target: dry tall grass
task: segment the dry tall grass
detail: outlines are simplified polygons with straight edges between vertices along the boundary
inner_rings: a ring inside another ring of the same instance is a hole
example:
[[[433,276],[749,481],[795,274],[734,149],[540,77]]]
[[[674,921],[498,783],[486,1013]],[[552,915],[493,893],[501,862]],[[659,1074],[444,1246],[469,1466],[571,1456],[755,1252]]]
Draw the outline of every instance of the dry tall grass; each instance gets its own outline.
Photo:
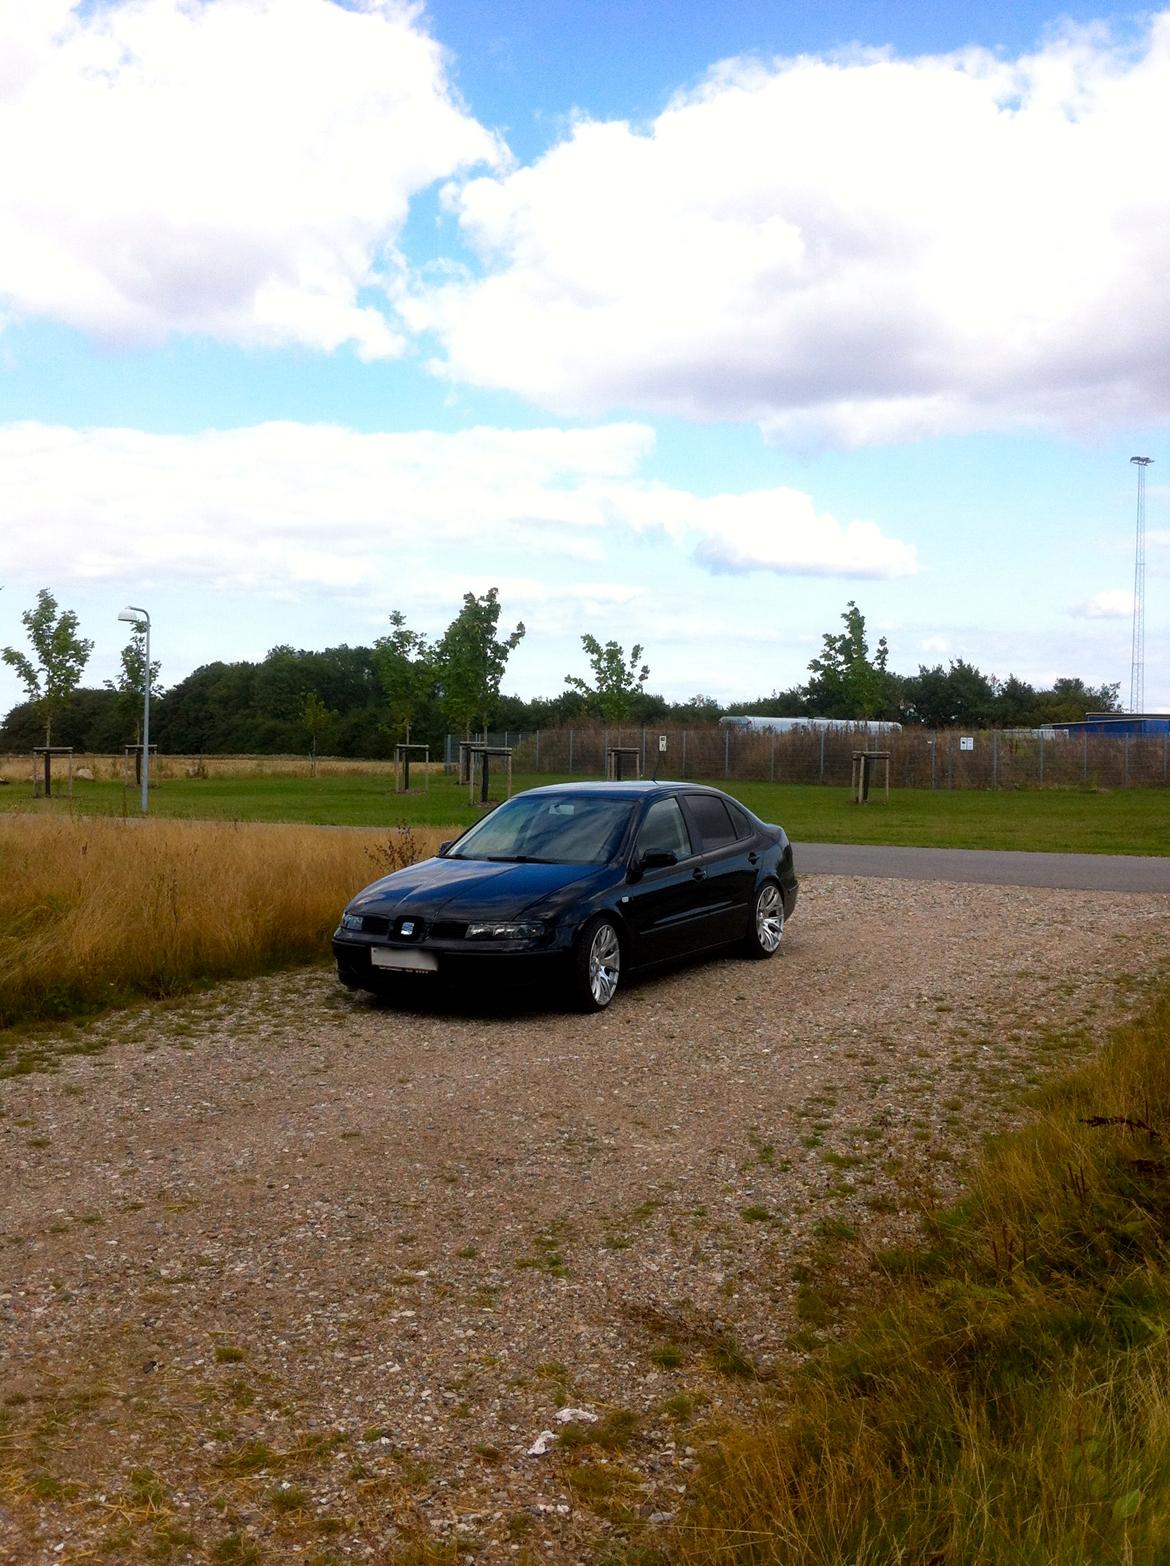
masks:
[[[1082,1566],[1086,1562],[1158,1562],[1170,1557],[1170,1073],[1170,995],[1141,1024],[1123,1028],[1104,1057],[1052,1091],[1035,1125],[995,1148],[975,1173],[968,1201],[931,1221],[926,1246],[888,1259],[884,1302],[813,1363],[774,1416],[728,1435],[710,1461],[671,1558],[682,1566],[873,1566],[914,1562],[953,1566]]]
[[[446,831],[422,828],[413,833],[163,820],[130,821],[39,816],[0,817],[0,1028],[27,1020],[71,1014],[139,995],[166,995],[210,978],[245,975],[288,963],[324,957],[341,907],[359,887],[390,869],[433,852]]]
[[[150,774],[157,782],[190,777],[289,777],[374,776],[394,779],[395,761],[318,756],[315,762],[307,755],[214,755],[208,756],[163,754],[151,757]],[[134,785],[133,759],[128,763],[122,755],[98,755],[78,752],[73,758],[73,769],[87,769],[97,781],[118,782],[128,779]],[[0,778],[14,785],[31,784],[33,776],[32,760],[29,753],[0,753]],[[68,776],[68,765],[62,757],[54,765],[55,786],[65,787]],[[431,772],[442,771],[442,763],[434,760],[429,765]],[[412,761],[412,771],[422,771],[424,764]]]

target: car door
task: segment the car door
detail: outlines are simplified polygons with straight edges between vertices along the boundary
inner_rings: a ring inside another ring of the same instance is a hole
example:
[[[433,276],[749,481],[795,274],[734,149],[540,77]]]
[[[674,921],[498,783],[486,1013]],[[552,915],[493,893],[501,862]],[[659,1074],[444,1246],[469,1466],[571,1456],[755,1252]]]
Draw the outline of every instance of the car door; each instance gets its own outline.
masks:
[[[706,945],[705,873],[691,840],[689,827],[676,798],[668,797],[651,802],[639,827],[631,857],[631,878],[623,898],[623,915],[633,938],[635,963],[650,964],[682,956]],[[675,854],[675,863],[640,867],[646,854]]]
[[[682,804],[689,823],[691,839],[701,851],[695,876],[701,889],[703,945],[713,945],[735,940],[746,932],[751,899],[755,886],[758,854],[754,852],[754,837],[746,817],[716,794],[694,792],[682,795]]]

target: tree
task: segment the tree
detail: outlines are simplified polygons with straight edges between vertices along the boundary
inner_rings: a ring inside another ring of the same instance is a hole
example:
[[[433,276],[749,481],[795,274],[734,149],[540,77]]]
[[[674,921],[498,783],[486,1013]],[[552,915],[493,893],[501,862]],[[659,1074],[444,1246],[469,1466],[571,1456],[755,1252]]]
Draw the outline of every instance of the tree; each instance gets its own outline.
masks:
[[[393,629],[390,635],[379,638],[374,643],[373,656],[379,679],[388,699],[391,723],[396,734],[402,729],[406,743],[410,743],[411,729],[421,705],[431,697],[436,681],[435,652],[424,635],[407,628],[404,614],[396,610],[388,616]]]
[[[1119,698],[1120,684],[1114,683],[1095,688],[1087,686],[1079,677],[1064,677],[1056,680],[1051,691],[1043,691],[1038,694],[1038,702],[1043,714],[1041,721],[1048,723],[1057,722],[1075,722],[1083,720],[1089,711],[1116,712],[1121,710]]]
[[[887,673],[888,649],[885,637],[881,638],[873,659],[869,655],[864,616],[851,600],[842,616],[845,629],[839,634],[825,633],[821,655],[811,660],[808,667],[812,677],[804,690],[810,710],[816,715],[855,720],[867,720],[875,717],[887,706],[892,678]]]
[[[127,732],[133,727],[135,745],[141,747],[145,683],[145,658],[146,622],[136,622],[133,626],[130,638],[120,655],[121,669],[117,681],[104,680],[104,688],[116,694],[116,711]],[[152,703],[160,693],[157,684],[161,663],[153,659],[150,668],[150,690]],[[135,757],[136,782],[140,782],[142,758],[140,748]]]
[[[484,595],[463,594],[463,609],[446,630],[436,649],[436,662],[445,709],[454,724],[469,735],[476,720],[484,733],[499,695],[500,685],[508,657],[526,633],[522,621],[509,636],[499,639],[496,633],[500,612],[497,588],[493,587]]]
[[[649,674],[649,665],[639,663],[643,653],[642,644],[634,644],[627,659],[621,646],[612,639],[603,645],[592,635],[586,634],[580,639],[589,659],[595,683],[591,686],[578,676],[567,675],[564,683],[584,698],[588,710],[608,724],[618,725],[628,718],[636,698],[640,696]]]
[[[338,714],[328,709],[316,691],[310,691],[304,694],[301,716],[301,724],[310,741],[311,773],[315,778],[317,774],[317,752],[318,742],[332,727],[337,720]]]
[[[53,718],[76,689],[94,644],[78,635],[78,617],[73,611],[60,611],[52,594],[45,588],[38,590],[36,607],[23,613],[22,617],[36,661],[14,648],[5,647],[0,654],[4,662],[14,669],[25,687],[29,700],[36,705],[45,726],[45,748],[51,747]]]
[[[998,682],[963,660],[951,660],[948,670],[940,665],[929,668],[920,665],[917,675],[904,680],[902,692],[904,713],[908,721],[918,722],[929,728],[938,729],[957,725],[978,729],[988,728],[994,720],[999,690]]]

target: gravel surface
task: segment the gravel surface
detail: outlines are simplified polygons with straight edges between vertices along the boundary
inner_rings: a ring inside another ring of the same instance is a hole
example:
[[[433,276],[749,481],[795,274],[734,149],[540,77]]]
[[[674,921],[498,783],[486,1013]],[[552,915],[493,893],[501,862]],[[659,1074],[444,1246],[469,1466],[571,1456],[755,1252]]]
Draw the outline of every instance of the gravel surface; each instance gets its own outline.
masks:
[[[701,1450],[726,1419],[749,1414],[810,1345],[826,1297],[798,1286],[793,1269],[832,1237],[845,1274],[875,1249],[911,1235],[922,1200],[958,1189],[964,1158],[987,1132],[1019,1119],[1024,1089],[1078,1060],[1167,966],[1170,897],[807,877],[780,955],[768,964],[723,958],[634,984],[600,1017],[436,999],[399,1012],[342,991],[323,968],[223,986],[176,1006],[144,1008],[64,1032],[61,1070],[0,1082],[4,1196],[0,1262],[4,1442],[0,1463],[0,1561],[389,1561],[411,1540],[447,1541],[478,1561],[603,1561],[629,1537],[655,1537],[676,1513]]]

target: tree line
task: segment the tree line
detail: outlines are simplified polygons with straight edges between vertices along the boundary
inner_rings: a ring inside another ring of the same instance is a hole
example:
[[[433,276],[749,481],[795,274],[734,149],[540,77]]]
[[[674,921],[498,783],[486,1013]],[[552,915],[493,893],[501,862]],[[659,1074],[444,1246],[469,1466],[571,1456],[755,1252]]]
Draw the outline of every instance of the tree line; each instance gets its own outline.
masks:
[[[389,757],[398,741],[429,744],[436,753],[446,732],[523,731],[594,722],[616,726],[708,724],[729,713],[892,720],[925,727],[1024,728],[1083,718],[1088,711],[1119,711],[1118,683],[1094,688],[1078,678],[1063,678],[1043,690],[1013,676],[1001,681],[959,658],[903,676],[891,670],[884,637],[871,653],[863,614],[852,601],[842,615],[842,630],[827,633],[803,684],[725,705],[702,693],[673,703],[646,689],[651,671],[642,646],[580,637],[588,674],[568,673],[552,696],[526,700],[501,691],[509,657],[525,634],[523,622],[501,634],[498,591],[463,595],[462,606],[441,637],[430,638],[410,628],[401,610],[390,613],[388,632],[368,646],[342,645],[317,651],[277,645],[261,661],[209,662],[167,690],[158,683],[160,665],[151,664],[152,738],[165,753],[311,753],[353,757]],[[80,683],[93,644],[81,636],[77,617],[43,588],[23,619],[30,650],[3,648],[0,655],[18,675],[28,695],[0,723],[0,751],[18,751],[49,743],[101,754],[139,743],[145,669],[144,626],[135,626],[121,656],[119,677],[96,688]]]

